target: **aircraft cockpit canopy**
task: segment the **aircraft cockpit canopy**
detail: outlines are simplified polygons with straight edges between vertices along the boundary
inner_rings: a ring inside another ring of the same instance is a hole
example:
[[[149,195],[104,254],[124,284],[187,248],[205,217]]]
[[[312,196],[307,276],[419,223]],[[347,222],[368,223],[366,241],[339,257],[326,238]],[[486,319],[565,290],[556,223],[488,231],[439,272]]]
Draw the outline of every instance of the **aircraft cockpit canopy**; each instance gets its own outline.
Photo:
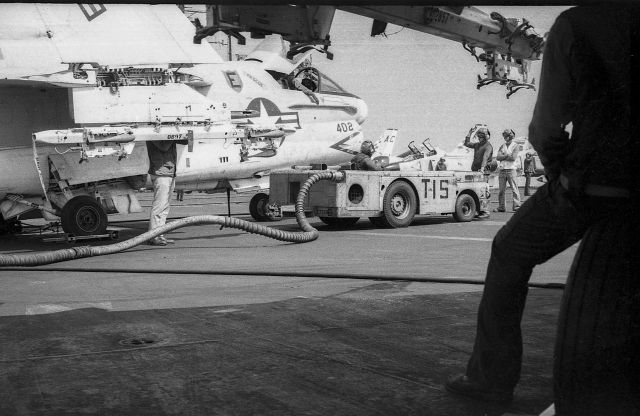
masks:
[[[351,95],[338,84],[326,75],[320,72],[317,68],[311,66],[307,66],[301,69],[297,69],[289,74],[286,74],[275,71],[267,71],[279,82],[283,89],[296,90],[301,90],[300,85],[307,89],[311,92],[316,93],[344,95]]]
[[[265,38],[244,60],[260,62],[265,70],[280,84],[283,89],[303,91],[307,94],[312,93],[318,93],[353,96],[325,75],[312,65],[312,54],[318,50],[313,48],[297,56],[295,60],[286,58],[286,53],[289,49],[282,37],[278,35]]]

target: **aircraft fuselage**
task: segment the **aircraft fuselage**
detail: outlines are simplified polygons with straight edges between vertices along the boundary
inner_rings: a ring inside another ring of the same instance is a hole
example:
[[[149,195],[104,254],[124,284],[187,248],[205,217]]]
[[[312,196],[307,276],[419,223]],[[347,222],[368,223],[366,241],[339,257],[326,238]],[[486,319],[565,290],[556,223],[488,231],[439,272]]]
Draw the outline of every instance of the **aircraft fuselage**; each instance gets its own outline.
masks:
[[[357,150],[362,139],[360,123],[366,119],[366,104],[359,98],[344,91],[316,92],[313,97],[298,90],[284,88],[256,62],[228,62],[202,65],[196,68],[206,80],[206,85],[190,85],[200,96],[231,111],[231,122],[237,126],[260,129],[280,129],[286,133],[280,137],[254,137],[200,140],[194,140],[188,145],[177,147],[179,151],[177,189],[210,190],[221,187],[231,187],[238,190],[244,186],[232,184],[239,179],[259,179],[266,176],[271,170],[298,164],[322,163],[335,164],[348,161]],[[26,136],[19,141],[25,145],[2,150],[0,157],[4,160],[0,168],[0,199],[9,192],[24,195],[41,195],[42,191],[30,142],[25,129],[31,126],[36,130],[103,125],[98,120],[106,120],[110,124],[123,124],[140,121],[144,117],[127,110],[126,103],[117,101],[127,95],[127,89],[141,95],[138,99],[144,101],[147,93],[151,97],[164,86],[120,86],[117,94],[107,93],[109,87],[67,88],[68,102],[62,101],[52,115],[43,118],[42,112],[36,112],[17,127],[8,122],[3,129],[14,137],[18,134]],[[48,178],[47,154],[74,151],[67,147],[38,145],[39,162],[46,182]],[[98,97],[105,97],[96,107],[104,106],[104,112],[79,104],[79,95],[73,94],[80,91],[99,92]],[[8,92],[22,91],[21,96],[44,95],[37,86],[1,87]],[[33,96],[20,106],[43,106],[39,96]],[[11,107],[8,102],[0,108],[3,118],[9,120]],[[59,101],[62,88],[48,88],[49,94]],[[176,102],[190,106],[187,99],[176,98]]]

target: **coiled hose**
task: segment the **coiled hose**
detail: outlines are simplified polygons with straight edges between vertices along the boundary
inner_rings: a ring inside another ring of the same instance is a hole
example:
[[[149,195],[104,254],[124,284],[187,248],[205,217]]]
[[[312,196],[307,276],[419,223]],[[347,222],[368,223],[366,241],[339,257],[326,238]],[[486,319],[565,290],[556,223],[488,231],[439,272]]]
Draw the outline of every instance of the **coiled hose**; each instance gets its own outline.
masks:
[[[117,253],[141,244],[160,235],[179,228],[192,225],[213,224],[218,224],[224,227],[240,229],[250,233],[261,235],[281,241],[297,243],[303,243],[313,241],[318,238],[319,232],[309,224],[304,212],[304,202],[311,187],[317,182],[321,180],[341,181],[344,177],[344,173],[337,171],[324,171],[310,176],[301,187],[296,200],[295,213],[297,222],[303,232],[292,232],[279,230],[255,223],[235,218],[212,215],[203,215],[187,217],[174,221],[130,239],[117,243],[101,246],[83,246],[45,252],[22,254],[0,254],[0,267],[19,266],[37,266],[75,259]]]

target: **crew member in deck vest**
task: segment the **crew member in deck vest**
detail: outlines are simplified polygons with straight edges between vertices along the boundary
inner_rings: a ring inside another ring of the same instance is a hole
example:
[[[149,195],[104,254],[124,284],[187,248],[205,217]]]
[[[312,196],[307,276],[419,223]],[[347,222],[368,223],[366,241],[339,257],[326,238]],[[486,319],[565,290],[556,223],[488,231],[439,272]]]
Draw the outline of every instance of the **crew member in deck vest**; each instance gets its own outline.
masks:
[[[369,140],[364,140],[361,145],[361,151],[353,157],[351,161],[355,166],[355,170],[369,170],[373,171],[384,170],[377,162],[372,160],[371,157],[375,151],[375,147],[373,143]]]
[[[493,146],[489,143],[490,137],[490,132],[488,128],[484,127],[480,127],[475,134],[479,141],[475,143],[470,143],[471,136],[475,128],[471,128],[465,138],[464,145],[465,146],[474,150],[473,159],[471,167],[471,171],[478,171],[485,173],[485,169],[492,162],[493,152]],[[488,219],[490,216],[489,212],[483,211],[478,211],[475,216],[477,219]]]
[[[505,212],[505,206],[506,188],[507,184],[511,187],[513,196],[513,210],[516,211],[521,206],[519,190],[516,181],[517,174],[516,167],[516,163],[518,155],[518,144],[514,142],[515,132],[511,129],[505,129],[502,134],[505,141],[500,147],[496,156],[498,161],[499,179],[498,207],[493,211],[498,212]]]

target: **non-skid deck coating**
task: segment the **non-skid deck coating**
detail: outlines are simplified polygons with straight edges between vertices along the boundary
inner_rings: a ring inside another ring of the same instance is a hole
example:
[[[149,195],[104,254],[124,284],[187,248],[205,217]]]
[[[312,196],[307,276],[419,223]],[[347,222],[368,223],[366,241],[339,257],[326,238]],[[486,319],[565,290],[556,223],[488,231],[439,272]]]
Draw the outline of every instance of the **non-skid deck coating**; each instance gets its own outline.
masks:
[[[405,283],[373,283],[355,292],[376,292],[372,295],[350,292],[325,298],[302,298],[264,304],[117,312],[89,308],[44,315],[3,317],[0,322],[2,340],[0,368],[0,414],[215,415],[475,415],[512,413],[537,414],[551,403],[551,365],[555,323],[561,294],[560,290],[532,289],[524,320],[525,356],[522,379],[512,406],[491,406],[447,394],[441,385],[448,375],[464,368],[472,343],[479,292],[401,297],[388,296]]]
[[[524,356],[522,379],[509,406],[490,405],[446,393],[442,385],[449,375],[463,372],[472,346],[481,284],[428,283],[417,279],[483,279],[492,237],[511,214],[498,213],[489,220],[460,224],[449,218],[420,219],[406,229],[380,230],[362,220],[351,230],[333,230],[312,219],[322,234],[315,243],[289,244],[218,227],[188,227],[170,234],[177,244],[167,247],[140,246],[122,253],[23,270],[0,270],[0,415],[512,415],[539,414],[552,403],[551,371],[555,328],[562,290],[531,288],[523,322]],[[185,201],[171,208],[173,216],[227,212],[223,197],[185,195]],[[575,246],[534,271],[533,282],[564,283]],[[19,252],[71,246],[40,242],[36,236],[0,237],[0,252]],[[141,218],[116,223],[122,239],[137,235],[146,230],[143,213]],[[245,201],[234,201],[232,212],[247,219]],[[295,230],[295,221],[288,220],[271,226]]]

